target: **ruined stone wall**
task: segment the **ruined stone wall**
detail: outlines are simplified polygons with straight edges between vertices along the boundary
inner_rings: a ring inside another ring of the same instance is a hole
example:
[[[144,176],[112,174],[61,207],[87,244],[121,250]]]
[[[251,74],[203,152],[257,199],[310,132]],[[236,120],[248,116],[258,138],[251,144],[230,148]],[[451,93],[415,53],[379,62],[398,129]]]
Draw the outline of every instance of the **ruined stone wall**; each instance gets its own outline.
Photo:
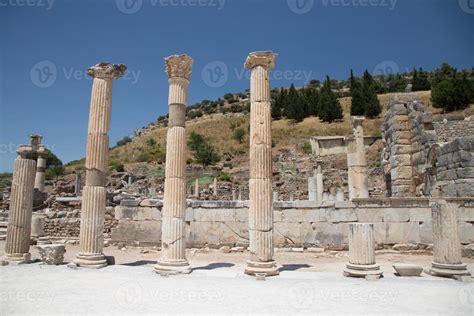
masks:
[[[462,137],[466,137],[474,135],[474,121],[468,120],[462,120],[458,121],[445,121],[433,122],[434,127],[437,135],[440,142],[449,142],[453,141],[457,138]]]
[[[474,136],[458,138],[452,142],[441,146],[434,146],[431,151],[429,159],[429,163],[431,166],[427,175],[427,186],[431,196],[438,197],[450,196],[453,197],[474,197]]]
[[[387,189],[390,195],[396,197],[410,197],[423,196],[424,183],[426,163],[429,150],[432,145],[437,143],[437,136],[432,123],[432,113],[424,113],[424,105],[418,101],[415,94],[397,94],[390,101],[388,105],[388,110],[385,116],[383,128],[383,137],[385,141],[385,145],[383,157]]]
[[[433,243],[431,213],[428,199],[421,198],[401,199],[372,199],[357,199],[353,203],[345,202],[328,202],[321,205],[313,201],[274,202],[274,239],[276,247],[301,246],[321,246],[333,249],[345,249],[347,245],[348,223],[367,222],[374,223],[376,242],[381,245],[408,244],[429,244]],[[219,247],[223,245],[236,246],[248,246],[248,201],[194,201],[189,203],[186,213],[187,237],[188,247]],[[111,230],[112,242],[121,242],[132,245],[159,245],[161,236],[161,200],[144,200],[139,207],[136,203],[116,207],[115,216],[119,225]],[[457,200],[460,205],[459,214],[461,241],[466,244],[474,243],[474,199]]]

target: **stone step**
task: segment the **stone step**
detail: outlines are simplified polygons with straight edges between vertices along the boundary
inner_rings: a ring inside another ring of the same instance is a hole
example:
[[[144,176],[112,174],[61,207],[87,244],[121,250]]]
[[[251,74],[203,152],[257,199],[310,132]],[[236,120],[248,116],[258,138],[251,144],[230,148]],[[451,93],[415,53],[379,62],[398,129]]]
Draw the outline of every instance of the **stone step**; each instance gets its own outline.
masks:
[[[3,227],[7,227],[8,223],[8,221],[0,221],[0,228]]]

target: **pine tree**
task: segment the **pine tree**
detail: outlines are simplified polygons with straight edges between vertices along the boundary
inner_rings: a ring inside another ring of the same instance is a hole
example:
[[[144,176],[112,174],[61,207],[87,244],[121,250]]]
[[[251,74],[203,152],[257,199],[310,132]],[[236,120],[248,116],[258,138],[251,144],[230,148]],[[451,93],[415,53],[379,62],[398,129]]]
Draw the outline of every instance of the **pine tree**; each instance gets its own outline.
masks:
[[[424,72],[422,68],[421,68],[417,71],[415,68],[413,72],[412,86],[412,90],[415,91],[424,91],[429,90],[431,89],[431,85],[428,79],[428,73]]]
[[[351,108],[351,115],[355,116],[360,115],[364,115],[365,113],[365,109],[364,100],[362,96],[361,86],[360,84],[354,76],[352,71],[351,69],[350,80],[350,90],[352,99]]]
[[[331,86],[331,82],[329,76],[327,76],[326,80],[322,89],[320,99],[320,112],[319,116],[322,122],[332,122],[339,119],[343,119],[343,114],[341,105],[340,105],[339,101],[333,92]]]
[[[319,92],[318,90],[314,88],[309,87],[305,89],[305,95],[304,97],[306,105],[306,116],[317,116],[319,112],[319,101],[320,97]]]
[[[273,119],[277,120],[281,118],[283,113],[283,101],[284,103],[283,97],[283,93],[284,89],[282,87],[281,90],[276,90],[274,94],[274,101],[272,105],[271,112],[271,114]]]
[[[364,104],[365,111],[365,115],[370,118],[377,117],[381,112],[381,107],[376,92],[374,79],[366,69],[363,76],[362,91],[362,96]]]

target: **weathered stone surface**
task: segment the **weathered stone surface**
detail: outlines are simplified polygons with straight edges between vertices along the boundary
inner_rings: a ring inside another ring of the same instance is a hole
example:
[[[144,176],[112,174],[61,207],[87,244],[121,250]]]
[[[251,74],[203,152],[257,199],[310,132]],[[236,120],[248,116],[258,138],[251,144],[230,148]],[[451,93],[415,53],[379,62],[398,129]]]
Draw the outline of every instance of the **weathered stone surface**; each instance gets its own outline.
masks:
[[[354,209],[321,209],[320,217],[320,221],[323,222],[339,223],[340,222],[353,222],[357,221],[357,218],[356,213]]]
[[[408,222],[410,219],[410,210],[405,208],[395,208],[393,209],[384,209],[383,212],[383,221],[386,222]]]
[[[420,276],[423,271],[423,267],[421,266],[410,264],[394,264],[393,267],[397,273],[401,276],[406,277],[413,277]]]
[[[34,247],[38,250],[42,262],[49,265],[58,265],[63,263],[64,259],[64,255],[66,251],[65,245],[63,244],[49,244],[45,245],[39,245]]]

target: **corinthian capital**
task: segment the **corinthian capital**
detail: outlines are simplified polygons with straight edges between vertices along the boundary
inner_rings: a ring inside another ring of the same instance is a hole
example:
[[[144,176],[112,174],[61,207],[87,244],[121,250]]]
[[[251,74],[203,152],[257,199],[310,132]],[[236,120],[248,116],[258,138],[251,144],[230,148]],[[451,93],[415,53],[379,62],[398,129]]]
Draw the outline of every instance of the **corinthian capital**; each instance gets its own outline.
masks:
[[[90,77],[95,78],[103,78],[101,79],[110,78],[119,78],[126,72],[127,68],[125,65],[121,64],[114,64],[108,63],[102,62],[104,63],[99,63],[91,67],[87,70],[87,73]]]
[[[193,60],[192,58],[186,55],[173,55],[165,58],[166,70],[169,78],[180,77],[189,80],[190,76],[192,72]]]
[[[257,52],[254,52],[250,53],[246,60],[245,65],[246,68],[251,69],[257,66],[261,66],[267,69],[267,70],[271,70],[274,66],[274,63],[277,56],[277,54],[272,52],[273,51],[261,51]]]

